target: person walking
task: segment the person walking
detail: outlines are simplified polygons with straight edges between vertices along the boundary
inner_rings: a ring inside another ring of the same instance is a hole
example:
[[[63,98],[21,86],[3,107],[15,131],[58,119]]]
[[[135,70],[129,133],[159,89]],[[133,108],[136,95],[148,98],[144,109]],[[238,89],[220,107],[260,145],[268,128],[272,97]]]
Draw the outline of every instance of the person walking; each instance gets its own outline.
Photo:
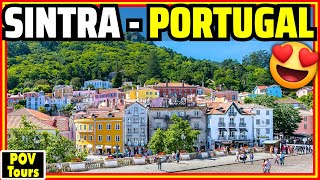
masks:
[[[275,164],[278,164],[279,166],[279,161],[280,157],[277,153],[275,159]]]
[[[270,156],[272,156],[273,146],[271,146],[269,150],[270,152]]]
[[[252,165],[253,163],[254,156],[252,150],[250,153],[250,161]]]
[[[227,155],[231,154],[230,153],[230,149],[228,145],[226,149],[227,149]]]
[[[176,160],[178,164],[180,159],[180,154],[179,150],[177,150],[176,155]]]
[[[236,153],[236,158],[235,162],[239,162],[240,161],[239,158],[239,150],[237,150]]]
[[[174,162],[175,161],[176,155],[174,151],[172,151],[172,156],[171,154],[172,162]]]
[[[263,170],[264,173],[270,173],[271,168],[271,164],[269,160],[267,159],[265,159],[263,167],[264,167]]]
[[[285,156],[284,152],[281,152],[280,155],[280,165],[284,165],[284,162]]]
[[[242,160],[245,165],[245,163],[247,157],[244,151],[241,155],[240,160]]]
[[[277,155],[278,151],[278,149],[275,145],[274,150],[274,154]]]
[[[161,158],[159,154],[156,155],[156,156],[158,168],[158,170],[161,170],[162,167],[160,166],[162,165]]]

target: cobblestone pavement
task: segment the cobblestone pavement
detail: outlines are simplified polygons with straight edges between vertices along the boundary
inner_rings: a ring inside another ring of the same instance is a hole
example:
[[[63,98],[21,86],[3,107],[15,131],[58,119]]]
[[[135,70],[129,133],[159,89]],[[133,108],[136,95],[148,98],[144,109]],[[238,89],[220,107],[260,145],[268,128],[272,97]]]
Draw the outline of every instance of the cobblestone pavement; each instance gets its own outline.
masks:
[[[202,160],[198,159],[187,161],[180,161],[180,163],[162,163],[162,171],[158,170],[156,164],[140,165],[126,166],[115,168],[107,168],[95,169],[88,171],[83,172],[86,173],[86,172],[93,173],[95,172],[100,173],[175,173],[184,172],[182,173],[191,172],[261,172],[261,166],[263,158],[273,158],[269,154],[265,153],[255,153],[255,161],[252,166],[248,161],[246,164],[242,164],[235,161],[235,156],[228,156],[209,159]],[[285,166],[281,166],[275,165],[272,166],[272,172],[308,172],[312,172],[312,157],[309,153],[309,155],[302,155],[296,156],[286,157],[285,162]],[[270,160],[274,163],[274,158]]]

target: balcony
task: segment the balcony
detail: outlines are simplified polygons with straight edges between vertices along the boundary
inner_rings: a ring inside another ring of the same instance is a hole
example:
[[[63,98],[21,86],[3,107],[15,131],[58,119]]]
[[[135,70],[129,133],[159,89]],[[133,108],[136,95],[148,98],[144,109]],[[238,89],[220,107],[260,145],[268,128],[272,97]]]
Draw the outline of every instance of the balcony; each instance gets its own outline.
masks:
[[[132,135],[131,131],[130,133],[127,133],[126,136],[132,136]]]
[[[133,120],[133,124],[134,122],[135,124],[139,123],[139,120]]]
[[[229,112],[229,116],[236,116],[237,114],[237,112]]]
[[[232,122],[230,122],[229,125],[229,127],[236,127],[236,123]]]
[[[218,135],[218,140],[226,140],[227,138],[227,136],[225,135]]]
[[[225,127],[225,123],[223,122],[219,122],[218,125],[218,127]]]
[[[246,127],[246,123],[241,123],[240,122],[239,127]]]
[[[247,140],[247,135],[239,135],[239,138],[237,139],[242,140]]]
[[[141,123],[140,126],[146,126],[146,124],[145,123]]]
[[[237,138],[237,136],[235,135],[229,135],[228,138],[228,140],[236,140]]]
[[[145,133],[141,133],[140,136],[141,137],[145,137],[147,135]]]
[[[127,123],[126,126],[132,126],[132,124],[131,123]]]

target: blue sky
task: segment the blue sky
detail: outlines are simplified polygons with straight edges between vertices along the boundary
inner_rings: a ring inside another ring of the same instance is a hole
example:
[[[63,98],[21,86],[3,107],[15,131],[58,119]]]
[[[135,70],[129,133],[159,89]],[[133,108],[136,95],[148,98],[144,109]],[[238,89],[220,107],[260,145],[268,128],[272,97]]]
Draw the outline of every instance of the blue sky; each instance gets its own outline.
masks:
[[[233,40],[229,41],[224,41],[216,42],[218,41],[204,42],[192,42],[188,41],[182,42],[174,41],[169,38],[166,32],[163,35],[163,41],[155,41],[154,43],[159,46],[164,46],[172,49],[177,52],[182,54],[188,57],[192,57],[198,59],[207,59],[217,61],[222,61],[228,58],[236,59],[241,62],[243,56],[251,52],[259,50],[264,50],[271,51],[273,45],[278,44],[282,44],[283,41],[279,42],[273,41],[260,41],[254,40],[242,42]],[[120,14],[124,32],[125,29],[126,18],[143,18],[143,30],[142,35],[146,36],[146,8],[137,8],[123,7],[118,9],[120,9]],[[311,47],[312,47],[312,42],[302,42]]]

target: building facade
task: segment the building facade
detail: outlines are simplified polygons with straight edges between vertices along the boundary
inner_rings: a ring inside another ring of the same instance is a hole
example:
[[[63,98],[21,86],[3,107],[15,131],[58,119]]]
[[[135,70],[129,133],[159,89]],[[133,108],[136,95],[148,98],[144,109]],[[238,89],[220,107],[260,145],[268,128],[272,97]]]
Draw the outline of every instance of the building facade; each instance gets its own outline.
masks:
[[[270,86],[256,86],[253,91],[253,94],[250,94],[250,97],[254,97],[258,95],[265,95],[265,94],[269,96],[272,96],[280,98],[282,97],[282,91],[280,86],[278,85],[272,85]]]
[[[123,129],[122,125],[123,117],[123,113],[119,112],[104,112],[99,114],[86,114],[78,115],[74,120],[75,125],[77,130],[76,133],[76,145],[77,149],[83,151],[87,151],[94,154],[109,154],[117,152],[117,147],[120,153],[123,151]]]
[[[207,150],[207,132],[206,130],[207,126],[206,111],[206,107],[200,107],[194,106],[196,107],[176,106],[172,106],[170,107],[154,107],[150,108],[148,113],[149,119],[149,132],[148,139],[150,140],[153,135],[154,135],[155,131],[159,128],[163,130],[167,130],[171,124],[170,118],[174,115],[181,117],[186,120],[188,120],[189,123],[193,129],[198,130],[200,131],[200,135],[198,137],[195,141],[193,146],[195,150]]]
[[[130,152],[130,154],[142,154],[145,152],[145,148],[148,142],[148,109],[143,105],[137,102],[135,102],[127,107],[125,110],[124,121],[124,137],[126,152]]]
[[[7,98],[8,102],[7,102],[8,104],[7,105],[11,107],[12,107],[17,104],[18,104],[19,101],[24,99],[24,97],[25,96],[21,95],[21,93],[19,93],[16,95],[7,94]]]
[[[155,89],[149,88],[140,88],[138,86],[136,90],[131,90],[126,92],[126,99],[131,99],[141,101],[149,99],[158,98],[159,96],[159,91]]]
[[[88,89],[88,86],[91,85],[96,89],[107,89],[112,88],[112,85],[110,81],[105,81],[99,80],[95,79],[97,80],[92,80],[86,81],[85,80],[83,89]]]
[[[197,92],[197,86],[192,86],[184,83],[184,81],[181,83],[160,83],[151,87],[159,91],[159,96],[162,97],[169,97],[167,98],[176,97],[180,98],[183,97],[187,98],[186,97],[191,94],[196,94]]]
[[[57,98],[60,98],[68,96],[73,96],[73,87],[68,85],[57,85],[59,86],[54,86],[53,91],[53,96]]]
[[[299,99],[300,97],[308,94],[308,93],[312,93],[313,87],[311,86],[307,86],[302,88],[298,90],[297,89],[296,95]]]
[[[40,109],[38,108],[41,107],[45,107],[45,95],[43,91],[38,92],[40,93],[35,92],[31,92],[25,93],[24,94],[26,101],[26,108],[36,110]]]
[[[295,134],[307,136],[313,136],[313,112],[309,111],[299,110],[299,113],[302,119],[302,120],[299,124],[299,126],[297,130],[296,129]]]
[[[264,140],[273,140],[273,114],[272,109],[266,108],[262,106],[254,105],[238,105],[232,101],[228,103],[221,103],[216,105],[212,108],[208,114],[208,126],[210,134],[209,140],[210,149],[220,148],[222,145],[240,147],[254,145],[261,145]]]
[[[239,95],[238,91],[214,91],[216,92],[212,92],[212,96],[213,100],[215,98],[224,98],[229,101],[238,101],[238,93]]]

